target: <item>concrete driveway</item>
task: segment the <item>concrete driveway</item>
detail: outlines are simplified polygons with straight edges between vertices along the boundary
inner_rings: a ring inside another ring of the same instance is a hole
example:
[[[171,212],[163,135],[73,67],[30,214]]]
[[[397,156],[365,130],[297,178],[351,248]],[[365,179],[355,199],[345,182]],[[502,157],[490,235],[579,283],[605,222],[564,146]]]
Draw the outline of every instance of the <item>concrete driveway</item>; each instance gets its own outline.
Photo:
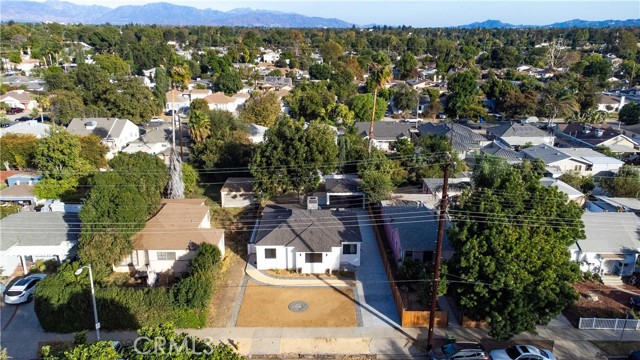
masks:
[[[361,253],[361,265],[357,267],[355,272],[357,283],[358,298],[360,302],[360,311],[362,318],[363,327],[399,327],[399,318],[384,267],[381,256],[369,216],[365,210],[358,213],[358,220],[360,228],[362,240]]]
[[[8,350],[8,354],[14,359],[32,359],[37,356],[38,344],[38,340],[45,335],[44,331],[41,327],[34,312],[34,302],[17,305],[8,305],[2,302],[0,312],[0,321],[1,325],[0,332],[0,345]]]

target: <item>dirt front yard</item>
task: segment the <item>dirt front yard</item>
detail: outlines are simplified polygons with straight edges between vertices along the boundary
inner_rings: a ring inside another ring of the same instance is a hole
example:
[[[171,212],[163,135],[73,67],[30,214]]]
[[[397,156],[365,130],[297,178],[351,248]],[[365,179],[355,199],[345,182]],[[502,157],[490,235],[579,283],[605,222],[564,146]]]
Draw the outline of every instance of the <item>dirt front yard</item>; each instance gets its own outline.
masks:
[[[353,289],[348,288],[312,288],[290,287],[275,287],[259,285],[249,280],[245,290],[236,324],[237,327],[358,327]],[[290,307],[296,310],[305,309],[299,312],[292,311]],[[305,303],[299,303],[291,304],[297,301]]]
[[[580,282],[573,285],[579,293],[580,297],[577,301],[566,309],[563,313],[574,326],[577,326],[580,317],[587,318],[624,318],[627,310],[629,309],[629,305],[631,294],[602,284],[598,282]],[[592,299],[597,296],[597,300]]]

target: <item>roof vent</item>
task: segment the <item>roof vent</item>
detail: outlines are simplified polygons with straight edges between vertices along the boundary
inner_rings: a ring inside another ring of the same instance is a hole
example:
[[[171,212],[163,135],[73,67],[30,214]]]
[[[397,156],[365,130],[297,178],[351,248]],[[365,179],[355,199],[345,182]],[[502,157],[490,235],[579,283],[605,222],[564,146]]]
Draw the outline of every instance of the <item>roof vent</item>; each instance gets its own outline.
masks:
[[[96,128],[97,126],[97,122],[95,121],[89,121],[84,124],[84,125],[87,130],[92,130]]]
[[[319,208],[318,196],[309,196],[307,199],[307,210],[318,210]]]
[[[601,128],[597,128],[596,130],[595,128],[595,136],[599,138],[603,136],[604,132]]]

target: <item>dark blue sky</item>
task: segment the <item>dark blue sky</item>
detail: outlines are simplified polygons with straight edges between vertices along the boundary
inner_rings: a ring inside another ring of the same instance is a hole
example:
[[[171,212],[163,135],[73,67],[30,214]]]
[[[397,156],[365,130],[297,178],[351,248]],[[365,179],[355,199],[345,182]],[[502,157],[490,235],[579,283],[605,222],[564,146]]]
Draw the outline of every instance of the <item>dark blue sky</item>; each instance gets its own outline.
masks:
[[[432,27],[461,25],[489,19],[494,19],[513,24],[542,25],[574,19],[597,20],[640,18],[640,0],[622,1],[555,1],[551,0],[531,1],[512,0],[508,1],[442,1],[413,0],[415,1],[367,0],[340,1],[334,0],[260,1],[208,0],[66,0],[80,4],[96,4],[111,7],[123,5],[136,5],[160,1],[200,8],[209,8],[226,11],[235,8],[244,7],[292,12],[310,16],[331,17],[361,25],[369,24],[406,25],[417,27]]]

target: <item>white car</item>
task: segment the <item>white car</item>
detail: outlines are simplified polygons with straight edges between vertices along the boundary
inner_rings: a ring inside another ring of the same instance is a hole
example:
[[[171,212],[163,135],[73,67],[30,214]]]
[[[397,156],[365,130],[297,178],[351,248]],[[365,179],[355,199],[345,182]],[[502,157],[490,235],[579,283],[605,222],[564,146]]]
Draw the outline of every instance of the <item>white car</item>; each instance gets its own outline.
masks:
[[[163,119],[158,117],[155,117],[151,118],[149,122],[152,123],[162,123],[163,121]]]
[[[46,274],[33,274],[19,280],[6,290],[4,294],[4,300],[6,304],[18,304],[28,302],[32,300],[35,289],[36,284],[41,280],[45,278]]]
[[[502,349],[497,349],[490,352],[490,359],[495,360],[556,360],[556,357],[549,350],[543,349],[538,349],[537,347],[530,345],[517,345]]]
[[[418,118],[408,118],[410,119],[405,119],[406,122],[411,123],[418,123],[422,121],[422,119]]]

